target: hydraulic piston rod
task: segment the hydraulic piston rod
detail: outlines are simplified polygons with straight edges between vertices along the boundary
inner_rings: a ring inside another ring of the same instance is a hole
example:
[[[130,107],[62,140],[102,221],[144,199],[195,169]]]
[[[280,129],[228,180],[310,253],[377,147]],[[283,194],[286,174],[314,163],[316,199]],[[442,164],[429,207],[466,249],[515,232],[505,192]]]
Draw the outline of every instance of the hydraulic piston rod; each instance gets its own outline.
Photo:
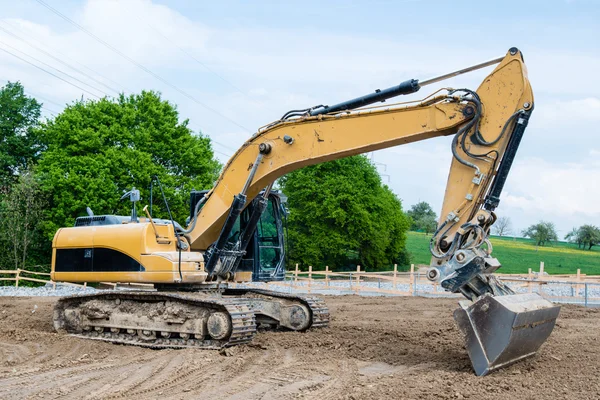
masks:
[[[441,81],[466,73],[486,67],[500,63],[505,57],[501,57],[465,68],[433,78],[421,82],[417,79],[410,79],[392,87],[382,90],[378,89],[373,93],[362,96],[340,103],[330,106],[320,106],[308,112],[311,116],[351,110],[379,102],[383,102],[388,99],[401,95],[407,95],[419,91],[421,87]],[[511,52],[514,49],[516,53],[516,48],[511,48]]]

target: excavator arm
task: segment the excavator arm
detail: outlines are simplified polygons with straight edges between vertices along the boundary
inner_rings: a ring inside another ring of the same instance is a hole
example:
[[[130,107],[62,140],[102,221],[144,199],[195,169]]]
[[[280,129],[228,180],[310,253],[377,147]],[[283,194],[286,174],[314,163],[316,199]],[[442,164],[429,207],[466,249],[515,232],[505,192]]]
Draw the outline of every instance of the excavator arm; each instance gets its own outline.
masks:
[[[354,155],[439,136],[451,135],[470,118],[464,114],[467,105],[443,95],[435,97],[427,104],[414,107],[402,107],[368,110],[332,115],[311,116],[291,121],[282,121],[261,131],[245,143],[228,162],[212,191],[207,194],[207,200],[199,212],[197,225],[190,233],[192,249],[205,250],[216,241],[233,202],[234,195],[241,193],[253,167],[258,165],[252,180],[243,193],[251,200],[262,190],[281,176],[303,167]]]
[[[247,185],[245,194],[250,199],[278,178],[299,168],[354,155],[440,136],[456,135],[452,150],[455,155],[450,172],[442,214],[446,216],[456,210],[456,217],[449,222],[453,229],[444,233],[449,236],[455,233],[461,221],[465,222],[472,218],[481,206],[510,138],[515,113],[527,113],[533,108],[533,96],[521,55],[517,53],[504,58],[498,66],[484,81],[476,93],[466,90],[446,90],[415,104],[389,105],[330,114],[307,115],[293,120],[280,120],[262,129],[244,144],[227,163],[214,187],[208,194],[198,216],[198,222],[190,232],[192,250],[205,250],[216,241],[236,195]],[[247,186],[248,177],[259,154],[263,154],[251,182]],[[479,155],[472,158],[465,151]],[[474,126],[478,128],[476,134],[471,131]]]
[[[432,266],[445,264],[459,246],[458,242],[472,230],[469,224],[476,218],[477,232],[488,231],[495,218],[493,211],[498,204],[499,195],[515,155],[525,125],[533,108],[533,95],[521,53],[513,47],[504,58],[494,60],[500,63],[484,80],[476,92],[465,89],[442,89],[422,101],[417,102],[383,105],[353,110],[349,107],[365,105],[365,96],[336,106],[317,108],[288,113],[285,117],[261,129],[239,149],[227,163],[215,185],[202,202],[187,232],[192,250],[207,250],[219,239],[232,209],[241,205],[234,199],[241,193],[245,198],[242,207],[280,177],[299,168],[358,154],[441,136],[454,136],[451,148],[453,155],[439,226],[432,242]],[[416,80],[410,80],[396,87],[374,93],[369,101],[376,101],[392,89],[390,95],[412,93],[421,87]]]

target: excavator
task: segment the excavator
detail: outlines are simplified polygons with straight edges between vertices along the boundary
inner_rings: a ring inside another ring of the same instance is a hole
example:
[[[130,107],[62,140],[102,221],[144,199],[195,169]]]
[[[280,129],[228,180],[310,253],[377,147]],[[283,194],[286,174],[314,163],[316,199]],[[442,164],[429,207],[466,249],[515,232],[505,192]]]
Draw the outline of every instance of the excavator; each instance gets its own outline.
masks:
[[[84,338],[159,348],[220,348],[250,342],[258,328],[300,331],[329,325],[329,311],[321,298],[256,289],[244,283],[285,278],[281,194],[272,189],[275,181],[283,175],[306,166],[437,137],[451,136],[452,160],[439,224],[430,242],[432,261],[426,277],[448,291],[465,296],[453,316],[465,340],[465,346],[476,374],[481,376],[535,354],[552,332],[560,308],[535,293],[518,294],[494,274],[502,265],[493,255],[489,237],[503,188],[535,104],[522,52],[512,47],[505,56],[425,81],[410,79],[393,87],[330,106],[323,105],[290,111],[277,120],[261,128],[228,160],[212,190],[190,193],[190,216],[185,228],[173,220],[160,181],[156,180],[170,218],[153,218],[147,205],[138,217],[135,204],[140,200],[139,191],[133,190],[127,194],[134,203],[131,216],[95,215],[88,208],[88,216],[78,217],[74,227],[59,228],[53,240],[52,279],[57,282],[111,282],[153,285],[151,290],[109,290],[61,298],[56,305],[53,314],[55,330]],[[476,90],[442,87],[421,100],[391,103],[386,100],[417,92],[423,87],[468,72],[493,65],[497,65]]]

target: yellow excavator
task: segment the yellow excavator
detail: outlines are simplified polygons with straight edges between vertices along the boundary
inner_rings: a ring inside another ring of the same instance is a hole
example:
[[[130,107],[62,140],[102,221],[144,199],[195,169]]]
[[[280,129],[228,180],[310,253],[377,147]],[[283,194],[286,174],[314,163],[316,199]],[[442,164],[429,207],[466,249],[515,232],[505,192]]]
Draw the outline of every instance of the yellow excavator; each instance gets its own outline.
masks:
[[[132,190],[127,194],[133,202],[132,216],[97,215],[88,209],[88,216],[77,218],[75,226],[59,229],[53,240],[52,279],[58,282],[110,282],[154,284],[151,291],[121,290],[103,291],[59,299],[54,311],[54,327],[59,331],[90,339],[160,348],[175,347],[217,348],[249,342],[259,326],[300,331],[329,325],[329,310],[320,298],[233,286],[229,283],[284,279],[284,256],[281,197],[271,186],[282,175],[303,167],[358,154],[442,136],[452,136],[452,160],[440,221],[430,243],[432,261],[427,276],[448,291],[465,295],[453,316],[462,332],[476,374],[481,375],[535,354],[552,332],[560,308],[535,293],[517,294],[493,274],[501,265],[493,256],[489,235],[502,190],[535,104],[522,53],[514,47],[503,57],[419,83],[416,79],[332,106],[319,106],[288,112],[278,120],[259,129],[229,160],[211,191],[191,193],[190,218],[185,228],[172,219],[155,219],[146,205],[143,217],[135,212],[140,191]],[[397,96],[414,93],[423,87],[466,72],[498,64],[476,90],[443,88],[418,101],[391,104],[385,101]]]

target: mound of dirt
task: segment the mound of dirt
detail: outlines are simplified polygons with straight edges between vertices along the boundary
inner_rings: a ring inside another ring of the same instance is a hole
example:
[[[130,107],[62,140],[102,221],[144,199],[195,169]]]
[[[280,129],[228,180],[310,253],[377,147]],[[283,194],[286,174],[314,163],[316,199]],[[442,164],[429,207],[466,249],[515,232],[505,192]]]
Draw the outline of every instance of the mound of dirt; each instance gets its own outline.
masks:
[[[597,330],[600,326],[600,310],[564,305],[554,332],[538,356],[484,377],[475,377],[452,315],[457,300],[401,297],[395,298],[341,296],[325,298],[333,316],[330,328],[301,333],[283,332],[261,332],[251,344],[222,351],[194,350],[154,350],[73,338],[55,333],[52,326],[52,309],[55,298],[0,298],[0,398],[22,399],[27,398],[139,398],[282,399],[303,398],[326,399],[502,399],[563,398],[600,399],[600,351],[598,347]]]

